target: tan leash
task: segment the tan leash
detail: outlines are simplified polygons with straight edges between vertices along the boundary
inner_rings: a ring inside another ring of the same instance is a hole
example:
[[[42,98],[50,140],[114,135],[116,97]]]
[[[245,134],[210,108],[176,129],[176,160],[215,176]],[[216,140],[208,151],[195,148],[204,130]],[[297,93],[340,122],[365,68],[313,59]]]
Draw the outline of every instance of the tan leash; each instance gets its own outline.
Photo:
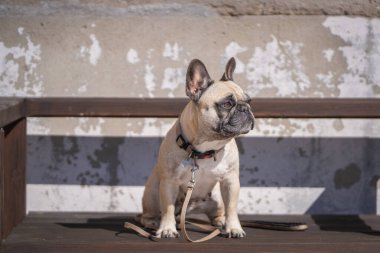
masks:
[[[191,170],[191,179],[188,184],[186,196],[181,210],[180,221],[180,232],[183,238],[190,242],[203,242],[211,239],[222,233],[221,229],[215,227],[211,225],[204,224],[200,224],[196,222],[189,223],[204,230],[208,231],[212,231],[211,233],[204,237],[200,239],[194,240],[190,238],[187,232],[186,227],[186,214],[188,205],[190,201],[191,197],[195,184],[195,173],[199,168],[197,164],[195,158],[194,161],[194,165]]]
[[[125,228],[128,229],[135,231],[135,232],[141,236],[149,239],[155,241],[159,241],[161,238],[148,232],[144,230],[138,226],[128,222],[125,222],[124,225]]]
[[[191,179],[188,184],[188,187],[185,199],[182,208],[180,218],[180,232],[183,238],[187,241],[197,243],[206,241],[211,239],[223,233],[222,229],[208,224],[204,224],[197,220],[190,221],[186,221],[186,214],[188,205],[190,201],[193,190],[195,186],[195,172],[199,169],[194,158],[194,165],[191,170]],[[299,223],[258,221],[241,221],[241,225],[244,227],[258,228],[265,229],[277,230],[286,231],[304,231],[309,227],[304,223]],[[128,222],[125,222],[124,225],[125,228],[133,230],[141,236],[150,239],[154,241],[159,241],[161,238],[144,230],[138,226]],[[196,240],[191,239],[187,232],[186,228],[186,224],[192,225],[203,230],[211,233],[206,236]]]

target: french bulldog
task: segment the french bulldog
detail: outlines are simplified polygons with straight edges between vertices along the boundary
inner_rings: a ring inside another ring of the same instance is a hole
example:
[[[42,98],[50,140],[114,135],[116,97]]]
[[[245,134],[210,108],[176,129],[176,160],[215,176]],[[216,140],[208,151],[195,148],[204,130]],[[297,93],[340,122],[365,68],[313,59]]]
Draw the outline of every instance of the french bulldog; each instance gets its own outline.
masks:
[[[211,79],[205,66],[200,60],[195,59],[190,62],[186,76],[186,93],[190,100],[182,112],[179,118],[167,134],[160,146],[157,162],[151,174],[146,183],[142,201],[143,213],[139,217],[140,223],[148,228],[156,229],[156,237],[171,238],[180,236],[176,228],[176,215],[180,212],[195,161],[199,168],[195,177],[196,184],[194,188],[188,212],[204,213],[208,216],[212,224],[224,228],[229,237],[238,238],[244,237],[245,233],[238,218],[237,209],[240,188],[239,175],[239,154],[234,137],[247,133],[254,128],[254,118],[250,105],[250,97],[233,80],[233,74],[236,64],[235,59],[231,58],[226,65],[225,71],[220,81],[215,82]]]

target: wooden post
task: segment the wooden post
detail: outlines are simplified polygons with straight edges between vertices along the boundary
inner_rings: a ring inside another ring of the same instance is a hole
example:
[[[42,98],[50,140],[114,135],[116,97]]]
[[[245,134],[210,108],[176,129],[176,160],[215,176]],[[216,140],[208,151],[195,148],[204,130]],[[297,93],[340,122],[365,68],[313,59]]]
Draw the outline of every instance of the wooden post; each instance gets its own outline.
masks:
[[[26,119],[22,118],[4,127],[0,128],[0,239],[3,240],[8,236],[14,227],[22,221],[26,213]]]
[[[378,178],[377,181],[376,196],[376,214],[379,215],[380,215],[380,178]]]

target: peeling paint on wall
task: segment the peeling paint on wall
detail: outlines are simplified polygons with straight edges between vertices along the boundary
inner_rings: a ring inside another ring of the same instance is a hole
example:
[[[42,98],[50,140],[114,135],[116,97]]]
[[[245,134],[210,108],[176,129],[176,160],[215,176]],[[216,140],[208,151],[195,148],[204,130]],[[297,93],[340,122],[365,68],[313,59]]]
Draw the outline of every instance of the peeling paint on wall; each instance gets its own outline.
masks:
[[[89,62],[94,66],[96,66],[102,54],[102,49],[99,42],[94,34],[90,34],[90,37],[91,43],[90,47],[81,46],[80,51],[80,56],[84,58],[88,58]]]
[[[143,195],[144,186],[134,186],[124,187],[122,186],[112,187],[114,193],[112,199],[110,196],[110,188],[105,186],[96,186],[88,185],[84,186],[66,185],[56,186],[58,185],[41,185],[37,188],[36,185],[28,185],[28,192],[36,196],[36,201],[28,200],[29,211],[38,209],[42,211],[63,211],[60,200],[67,202],[64,211],[76,212],[74,211],[89,212],[101,212],[105,210],[117,212],[125,212],[140,213],[142,210],[141,200]],[[239,214],[256,214],[260,213],[275,214],[283,214],[282,210],[286,210],[287,214],[304,214],[318,197],[322,194],[323,189],[317,188],[306,188],[302,189],[296,188],[248,187],[241,187],[241,199],[247,199],[251,201],[239,201],[238,206],[238,210]],[[93,201],[94,196],[97,196],[97,206],[87,205]],[[51,199],[55,199],[52,203]]]
[[[31,96],[44,96],[45,94],[43,81],[44,77],[38,70],[41,60],[41,53],[42,55],[41,45],[33,42],[30,34],[26,31],[24,27],[18,27],[17,32],[19,36],[20,42],[15,46],[8,47],[4,42],[0,41],[0,96],[18,96],[22,97]],[[35,118],[28,118],[28,132],[30,131],[45,134],[49,134],[49,128],[46,127],[40,124],[41,119]]]
[[[78,124],[74,129],[74,134],[78,136],[85,136],[92,135],[97,136],[102,135],[102,126],[105,122],[106,121],[102,118],[90,118],[82,117],[78,119]]]
[[[151,48],[147,50],[145,54],[140,54],[135,48],[130,48],[127,53],[127,62],[130,64],[129,69],[133,69],[133,80],[135,84],[143,83],[147,94],[141,93],[134,95],[141,97],[143,96],[154,97],[164,92],[166,97],[176,97],[176,92],[180,87],[184,87],[187,61],[186,58],[182,63],[182,57],[183,49],[177,42],[173,43],[165,42],[162,47],[162,55],[160,56],[156,54],[154,49]],[[162,56],[162,59],[167,59],[170,63],[163,69],[160,63],[158,66],[152,63],[156,62],[157,58]],[[141,72],[141,75],[137,74]]]
[[[156,137],[158,136],[162,137],[166,135],[166,134],[175,122],[175,120],[163,120],[156,118],[145,118],[138,121],[139,122],[134,122],[137,126],[137,127],[132,125],[135,125],[131,122],[128,122],[127,125],[128,130],[126,131],[125,136],[130,137],[148,137],[152,136]]]
[[[142,211],[141,200],[143,193],[143,186],[136,187],[132,186],[126,187],[121,186],[113,187],[111,191],[109,186],[101,186],[87,185],[83,186],[73,185],[53,185],[55,184],[35,185],[31,185],[27,185],[27,191],[30,195],[35,196],[33,199],[27,197],[27,202],[28,212],[33,210],[50,211],[89,212],[105,212],[103,211],[130,212],[137,213]],[[89,204],[96,202],[96,205]],[[93,201],[95,197],[97,201]],[[66,203],[63,207],[62,203]]]
[[[178,61],[179,60],[179,56],[181,52],[182,50],[183,52],[183,48],[178,45],[178,43],[174,43],[172,46],[170,43],[165,43],[165,45],[163,53],[162,56],[170,59],[174,61]]]
[[[241,214],[258,214],[262,213],[271,214],[283,214],[284,210],[288,214],[305,214],[319,196],[323,193],[324,189],[322,188],[302,188],[298,187],[294,188],[290,187],[241,187],[240,200],[238,206],[238,212]]]
[[[235,72],[233,73],[237,74],[244,73],[245,69],[245,64],[238,58],[238,54],[242,53],[248,50],[248,49],[249,48],[240,46],[239,44],[235,42],[232,42],[226,46],[224,56],[225,60],[224,58],[223,64],[227,64],[225,63],[232,57],[234,57],[236,61],[236,65]]]
[[[154,97],[154,93],[156,85],[155,80],[156,79],[154,74],[153,73],[154,66],[152,65],[146,64],[145,67],[145,72],[144,76],[145,86],[148,91],[148,96],[150,97]]]
[[[7,47],[4,42],[0,41],[0,94],[3,96],[42,96],[44,91],[43,84],[43,75],[42,75],[36,71],[41,60],[41,45],[33,43],[30,34],[27,33],[23,27],[19,27],[17,30],[20,37],[21,37],[22,43],[12,47]]]
[[[329,48],[325,50],[323,50],[323,54],[325,58],[328,62],[331,62],[333,56],[335,52],[333,49]]]
[[[27,134],[29,135],[33,134],[44,135],[48,135],[52,132],[50,126],[46,126],[41,118],[29,118],[31,117],[27,118]]]
[[[338,48],[345,58],[347,65],[347,72],[340,75],[338,87],[340,92],[340,97],[361,97],[372,96],[374,89],[378,85],[380,78],[380,71],[376,70],[380,63],[380,27],[380,23],[378,19],[369,19],[357,17],[328,17],[323,25],[330,30],[332,34],[340,37],[347,45]]]
[[[246,78],[250,81],[251,85],[247,87],[250,95],[255,96],[259,90],[268,89],[276,89],[275,96],[295,96],[305,89],[305,88],[310,86],[310,81],[308,77],[304,72],[304,67],[300,55],[301,49],[304,45],[301,43],[296,43],[289,41],[279,41],[276,37],[272,35],[272,41],[266,44],[265,48],[256,47],[251,59],[249,61],[247,65],[247,71]]]
[[[332,137],[359,137],[378,138],[380,131],[380,120],[346,119],[260,119],[256,121],[255,130],[250,132],[245,136],[266,137]]]
[[[82,85],[78,88],[77,93],[80,94],[84,94],[86,93],[88,89],[88,85],[89,85],[87,81],[82,82]]]
[[[130,48],[128,52],[126,57],[128,62],[132,64],[135,64],[139,62],[140,60],[138,54],[138,52],[134,49]]]
[[[175,90],[179,87],[185,87],[185,82],[186,70],[183,68],[166,68],[164,71],[164,78],[161,85],[161,89],[164,90],[169,90],[168,98],[169,97],[174,97],[174,90]]]

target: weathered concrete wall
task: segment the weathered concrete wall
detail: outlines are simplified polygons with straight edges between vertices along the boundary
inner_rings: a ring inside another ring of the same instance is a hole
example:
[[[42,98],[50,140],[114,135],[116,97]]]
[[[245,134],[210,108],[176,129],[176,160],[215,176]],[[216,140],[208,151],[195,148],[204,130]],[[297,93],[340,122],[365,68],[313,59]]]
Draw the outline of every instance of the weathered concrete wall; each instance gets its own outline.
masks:
[[[108,2],[100,1],[3,1],[0,5],[0,95],[5,96],[86,96],[111,97],[184,97],[184,82],[187,65],[194,57],[204,61],[212,77],[219,78],[229,57],[233,56],[237,58],[236,81],[253,97],[380,97],[380,30],[379,5],[377,1],[286,1],[240,1],[231,5],[228,1],[178,1]],[[240,139],[242,192],[239,207],[241,213],[373,213],[380,212],[376,207],[376,183],[380,176],[380,120],[328,120],[260,119],[255,130]],[[143,185],[154,163],[160,141],[174,120],[169,119],[125,119],[85,118],[43,119],[33,118],[28,121],[28,210],[139,211]],[[340,16],[325,16],[321,14],[332,14]]]
[[[189,15],[207,15],[234,16],[257,15],[354,15],[372,17],[378,17],[380,14],[380,0],[320,0],[316,1],[312,0],[241,0],[237,1],[225,0],[179,0],[175,1],[171,0],[137,0],[121,1],[113,0],[109,1],[101,0],[41,1],[37,0],[3,0],[0,9],[0,14],[13,15],[80,15],[113,16],[140,15]]]

